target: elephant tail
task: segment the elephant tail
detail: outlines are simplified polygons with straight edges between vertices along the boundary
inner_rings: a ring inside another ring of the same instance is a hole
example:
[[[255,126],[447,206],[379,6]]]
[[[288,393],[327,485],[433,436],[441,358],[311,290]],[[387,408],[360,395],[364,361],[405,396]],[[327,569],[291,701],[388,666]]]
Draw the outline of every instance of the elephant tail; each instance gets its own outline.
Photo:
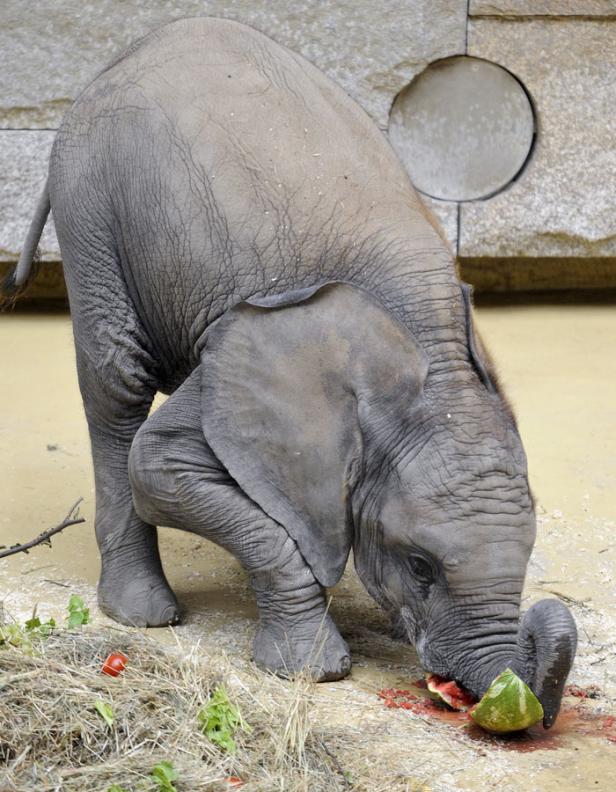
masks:
[[[17,264],[14,270],[8,274],[0,286],[0,310],[12,306],[20,295],[26,290],[35,275],[37,267],[37,249],[50,209],[48,184],[47,181],[39,200],[33,217]]]

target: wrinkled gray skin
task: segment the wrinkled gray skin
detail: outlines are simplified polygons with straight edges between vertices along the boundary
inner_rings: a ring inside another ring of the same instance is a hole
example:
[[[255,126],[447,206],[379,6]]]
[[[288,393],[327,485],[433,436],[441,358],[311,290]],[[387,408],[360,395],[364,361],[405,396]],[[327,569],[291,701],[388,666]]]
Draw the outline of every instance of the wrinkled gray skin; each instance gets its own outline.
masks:
[[[313,66],[250,28],[223,20],[201,19],[175,22],[148,36],[94,80],[66,116],[53,147],[47,188],[64,260],[73,321],[79,379],[91,436],[97,495],[96,533],[103,562],[98,594],[102,610],[124,624],[159,625],[177,621],[180,609],[161,568],[155,524],[196,532],[235,554],[250,575],[261,615],[253,653],[258,664],[284,675],[309,663],[316,679],[337,680],[350,672],[349,650],[326,611],[325,588],[337,583],[352,547],[357,570],[368,591],[390,613],[399,632],[415,645],[424,668],[457,681],[480,697],[496,674],[509,665],[529,683],[544,705],[546,727],[555,719],[577,641],[571,614],[557,600],[541,601],[519,621],[520,596],[536,529],[524,454],[515,423],[472,327],[469,294],[458,281],[450,252],[383,136],[353,102]],[[16,283],[23,281],[48,205],[44,195],[17,271]],[[147,418],[156,390],[172,394],[163,407]]]

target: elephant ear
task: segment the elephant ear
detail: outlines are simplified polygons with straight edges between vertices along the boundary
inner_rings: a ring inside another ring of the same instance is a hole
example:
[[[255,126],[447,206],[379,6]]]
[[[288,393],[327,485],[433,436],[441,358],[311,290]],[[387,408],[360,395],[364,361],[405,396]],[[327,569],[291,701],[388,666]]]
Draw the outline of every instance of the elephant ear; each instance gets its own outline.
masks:
[[[473,318],[473,287],[465,282],[461,282],[462,291],[464,302],[467,339],[470,359],[486,389],[492,393],[496,393],[498,390],[494,377],[486,363],[488,357],[480,338],[475,330]]]
[[[363,415],[384,414],[388,400],[412,401],[419,391],[427,370],[424,357],[409,332],[366,291],[346,283],[332,283],[264,298],[254,298],[233,307],[210,327],[202,355],[202,425],[206,440],[242,490],[291,535],[321,586],[334,586],[344,569],[353,538],[350,496],[361,471],[362,437],[358,413],[361,404]]]

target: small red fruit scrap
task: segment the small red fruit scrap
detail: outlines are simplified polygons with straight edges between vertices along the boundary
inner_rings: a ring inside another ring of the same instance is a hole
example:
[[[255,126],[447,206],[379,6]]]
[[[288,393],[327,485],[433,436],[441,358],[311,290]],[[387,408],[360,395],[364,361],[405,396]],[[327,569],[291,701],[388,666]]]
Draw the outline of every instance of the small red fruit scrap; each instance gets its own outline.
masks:
[[[414,705],[419,702],[419,698],[408,690],[389,688],[391,689],[383,689],[378,692],[378,697],[384,700],[384,703],[387,708],[400,708],[410,710],[414,709]]]
[[[591,685],[586,688],[571,684],[567,686],[564,691],[564,695],[584,699],[596,699],[601,698],[601,690],[595,685]]]
[[[608,716],[603,719],[601,726],[601,729],[605,732],[612,732],[605,735],[606,739],[612,743],[616,743],[616,733],[613,732],[616,722],[616,716]]]
[[[125,670],[128,659],[122,652],[112,652],[105,660],[102,666],[101,671],[102,673],[113,677],[117,677]]]
[[[589,699],[604,699],[603,691],[597,685],[590,685],[584,688],[572,684],[565,687],[563,695],[581,699],[571,711],[577,715],[576,726],[584,733],[592,734],[594,736],[602,736],[610,742],[616,744],[616,715],[593,715],[592,710],[588,709],[587,703]],[[590,723],[594,723],[594,728],[588,729]]]
[[[225,779],[228,784],[232,787],[237,788],[241,787],[244,783],[240,777],[234,776],[230,776]]]
[[[466,713],[455,713],[441,705],[441,703],[436,701],[431,698],[416,695],[409,690],[391,688],[379,691],[377,695],[383,700],[385,707],[392,709],[403,709],[423,717],[433,717],[449,720],[451,715],[456,721],[462,719],[467,720],[468,717]]]

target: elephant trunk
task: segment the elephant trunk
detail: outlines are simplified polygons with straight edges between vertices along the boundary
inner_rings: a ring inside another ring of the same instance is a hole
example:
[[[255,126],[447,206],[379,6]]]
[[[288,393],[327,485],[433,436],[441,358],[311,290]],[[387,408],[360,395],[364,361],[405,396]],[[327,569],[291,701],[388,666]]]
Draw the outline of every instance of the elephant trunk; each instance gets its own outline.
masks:
[[[464,659],[460,674],[455,677],[458,682],[479,698],[484,694],[491,683],[505,668],[509,667],[530,687],[541,703],[544,711],[543,725],[547,729],[552,726],[558,714],[565,683],[573,662],[577,643],[577,632],[574,620],[569,611],[560,601],[551,599],[537,602],[526,612],[519,626],[516,643],[506,642],[491,649],[489,656],[473,653]]]
[[[543,725],[547,729],[552,726],[559,712],[564,686],[572,665],[577,645],[577,628],[570,612],[559,600],[547,599],[534,604],[526,613],[520,625],[517,653],[512,663],[512,669],[533,691],[541,703],[544,711]]]

